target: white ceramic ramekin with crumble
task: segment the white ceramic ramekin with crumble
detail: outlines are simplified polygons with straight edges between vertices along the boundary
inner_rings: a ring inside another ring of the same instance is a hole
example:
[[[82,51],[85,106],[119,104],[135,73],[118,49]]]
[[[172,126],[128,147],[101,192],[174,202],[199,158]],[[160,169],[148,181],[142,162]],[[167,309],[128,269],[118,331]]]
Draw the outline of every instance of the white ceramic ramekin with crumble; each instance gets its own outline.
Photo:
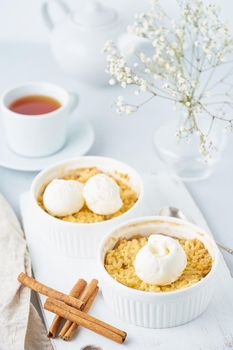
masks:
[[[33,209],[32,209],[34,225],[34,234],[45,244],[57,254],[68,257],[91,258],[96,257],[99,244],[106,233],[116,225],[130,218],[140,215],[142,207],[143,189],[143,184],[141,176],[131,167],[119,161],[110,158],[94,156],[85,156],[74,159],[63,161],[53,165],[47,168],[38,174],[33,181],[31,187],[31,198]],[[76,169],[89,168],[95,167],[104,172],[116,175],[123,174],[127,175],[128,179],[124,179],[137,195],[137,200],[131,208],[122,214],[118,216],[101,222],[85,223],[65,221],[53,216],[48,213],[39,205],[38,200],[45,188],[53,179],[62,178]]]
[[[164,328],[177,326],[189,322],[201,314],[207,307],[213,294],[216,284],[216,280],[219,262],[219,251],[213,239],[202,229],[188,222],[174,218],[155,216],[150,216],[130,220],[122,224],[106,235],[100,246],[99,258],[100,276],[103,296],[106,303],[119,318],[139,326],[150,328]],[[120,283],[109,274],[105,267],[105,262],[106,254],[115,247],[121,237],[128,239],[136,235],[147,236],[160,233],[182,239],[196,239],[202,242],[207,250],[212,259],[212,264],[209,273],[199,281],[185,288],[166,292],[151,292],[134,289]]]

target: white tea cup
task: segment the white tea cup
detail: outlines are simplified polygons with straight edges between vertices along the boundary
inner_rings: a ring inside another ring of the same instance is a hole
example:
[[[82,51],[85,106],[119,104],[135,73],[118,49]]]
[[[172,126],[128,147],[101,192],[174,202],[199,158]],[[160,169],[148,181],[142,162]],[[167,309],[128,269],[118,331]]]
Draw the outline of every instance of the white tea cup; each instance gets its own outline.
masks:
[[[3,124],[5,129],[6,138],[9,148],[18,154],[29,157],[40,157],[47,156],[61,149],[65,144],[67,137],[69,118],[70,115],[78,103],[78,98],[76,94],[70,93],[63,88],[54,84],[43,82],[31,82],[7,90],[2,95],[0,99],[1,112],[3,120]],[[9,107],[11,103],[23,97],[32,96],[34,95],[47,96],[56,100],[60,103],[61,106],[52,112],[42,114],[32,115],[21,114],[11,110]]]

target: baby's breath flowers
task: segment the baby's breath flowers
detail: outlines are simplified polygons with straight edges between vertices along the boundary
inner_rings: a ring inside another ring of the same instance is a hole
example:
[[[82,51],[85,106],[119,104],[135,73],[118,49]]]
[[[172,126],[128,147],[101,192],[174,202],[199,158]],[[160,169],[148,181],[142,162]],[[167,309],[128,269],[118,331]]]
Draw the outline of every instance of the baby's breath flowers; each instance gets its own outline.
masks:
[[[121,95],[116,102],[116,112],[130,114],[136,112],[141,106],[157,96],[173,102],[176,109],[181,107],[184,113],[183,123],[177,131],[177,139],[186,138],[189,144],[192,134],[197,134],[199,138],[200,152],[205,158],[209,157],[212,151],[216,149],[211,138],[211,131],[217,119],[224,123],[224,130],[233,130],[233,38],[226,24],[221,20],[219,8],[213,4],[207,4],[202,0],[176,0],[180,10],[177,20],[172,19],[163,9],[159,0],[152,0],[149,12],[136,15],[133,25],[129,26],[128,31],[133,35],[141,38],[146,42],[149,49],[145,53],[135,49],[133,55],[134,59],[132,63],[132,55],[129,63],[126,55],[120,51],[114,43],[110,41],[106,43],[104,49],[107,59],[107,71],[111,77],[109,81],[111,85],[120,84],[123,89],[133,85],[135,95],[146,93],[146,100],[138,105],[127,103]],[[209,127],[203,127],[201,121],[204,117],[209,119]]]

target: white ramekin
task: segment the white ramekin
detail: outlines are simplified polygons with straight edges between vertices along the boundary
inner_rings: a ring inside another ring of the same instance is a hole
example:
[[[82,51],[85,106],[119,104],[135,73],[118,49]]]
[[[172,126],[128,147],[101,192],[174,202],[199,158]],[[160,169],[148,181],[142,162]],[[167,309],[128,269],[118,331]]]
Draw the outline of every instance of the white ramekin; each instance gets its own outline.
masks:
[[[156,216],[149,216],[130,220],[117,227],[105,237],[100,246],[99,259],[100,277],[103,295],[105,301],[115,314],[120,318],[135,325],[150,328],[164,328],[177,326],[189,322],[201,314],[207,307],[211,299],[216,283],[217,268],[219,264],[219,251],[213,239],[199,227],[185,221],[173,218]],[[196,238],[203,242],[213,259],[212,269],[207,276],[195,284],[187,288],[171,292],[146,292],[132,289],[114,280],[104,267],[104,260],[107,251],[113,247],[120,237],[124,237],[129,238],[136,234],[148,236],[153,233],[162,233],[183,238]]]
[[[126,219],[138,216],[141,212],[142,207],[143,187],[142,177],[132,168],[125,164],[114,159],[104,157],[92,156],[85,156],[74,159],[63,161],[55,164],[47,168],[38,174],[33,181],[31,187],[31,197],[33,209],[32,213],[34,221],[33,229],[36,236],[52,250],[57,254],[68,257],[89,258],[94,258],[97,254],[99,244],[105,234],[117,224],[122,223]],[[131,187],[138,193],[138,199],[134,206],[123,214],[115,218],[103,222],[93,223],[76,223],[63,221],[52,216],[45,212],[38,204],[37,199],[39,195],[45,187],[52,179],[62,177],[71,170],[84,167],[96,167],[104,171],[110,172],[119,171],[117,172],[128,174]]]

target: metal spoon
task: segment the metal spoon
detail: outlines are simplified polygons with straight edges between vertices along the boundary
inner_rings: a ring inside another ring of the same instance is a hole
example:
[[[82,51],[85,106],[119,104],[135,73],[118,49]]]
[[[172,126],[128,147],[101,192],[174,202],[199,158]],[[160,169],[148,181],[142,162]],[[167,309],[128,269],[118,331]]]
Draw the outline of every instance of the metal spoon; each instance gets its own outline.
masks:
[[[181,210],[175,207],[165,207],[160,210],[159,215],[164,216],[168,216],[177,218],[188,221],[187,217],[184,214]],[[221,243],[215,241],[218,246],[222,249],[229,253],[229,254],[233,255],[233,249],[227,247]]]

